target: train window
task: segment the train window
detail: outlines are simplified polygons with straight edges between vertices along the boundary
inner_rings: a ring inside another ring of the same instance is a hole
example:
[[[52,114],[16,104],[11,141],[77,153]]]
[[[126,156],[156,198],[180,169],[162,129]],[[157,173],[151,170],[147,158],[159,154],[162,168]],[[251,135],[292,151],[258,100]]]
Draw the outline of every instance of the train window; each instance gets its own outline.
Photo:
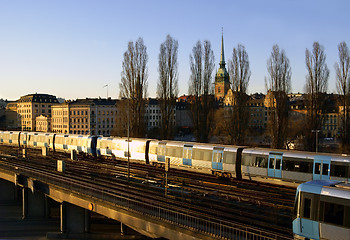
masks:
[[[208,161],[212,161],[212,155],[210,151],[205,151],[204,155],[203,160]]]
[[[198,152],[200,153],[199,160],[203,160],[204,156],[204,152],[202,151]]]
[[[293,171],[295,170],[296,166],[297,165],[295,161],[291,160],[284,159],[283,165],[282,166],[282,170]],[[299,169],[299,164],[298,167]]]
[[[347,178],[348,176],[348,166],[335,164],[332,164],[331,168],[330,171],[331,169],[330,175],[336,177],[342,177]]]
[[[276,159],[276,169],[280,169],[281,161],[281,159],[277,158]]]
[[[314,170],[315,174],[320,174],[321,170],[320,171],[321,167],[321,163],[315,163],[315,169]]]
[[[344,215],[344,205],[337,204],[333,203],[325,202],[321,202],[321,204],[324,204],[324,217],[323,221],[329,223],[340,225],[343,225]]]
[[[228,163],[231,164],[235,163],[235,153],[231,152],[224,152],[224,163]]]
[[[328,174],[329,170],[328,172],[329,168],[329,164],[323,163],[322,174],[323,175],[328,175]]]
[[[313,164],[312,162],[300,161],[299,166],[299,170],[297,171],[308,173],[312,173],[313,171]],[[298,165],[294,166],[297,167],[297,166]]]
[[[274,158],[271,157],[269,160],[270,162],[269,167],[270,169],[274,169]]]
[[[267,163],[266,165],[267,161],[266,163],[266,158],[262,157],[256,157],[255,160],[255,166],[258,167],[266,167]]]
[[[303,212],[302,216],[305,218],[310,218],[311,216],[311,199],[309,198],[304,198],[303,201],[304,199],[303,206]]]

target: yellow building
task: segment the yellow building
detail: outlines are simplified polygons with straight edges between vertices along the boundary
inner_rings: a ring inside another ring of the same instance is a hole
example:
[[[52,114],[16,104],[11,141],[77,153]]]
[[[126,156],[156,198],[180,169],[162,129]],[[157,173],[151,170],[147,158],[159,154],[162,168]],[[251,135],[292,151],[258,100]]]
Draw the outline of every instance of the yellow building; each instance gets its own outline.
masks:
[[[66,101],[59,105],[52,107],[52,132],[63,133],[93,135],[97,135],[110,136],[115,123],[117,110],[116,104],[116,100],[108,99],[79,99],[72,101]]]
[[[35,131],[36,127],[36,117],[41,116],[39,115],[50,116],[51,114],[51,106],[59,103],[55,96],[46,94],[28,94],[30,95],[22,96],[17,102],[17,113],[19,114],[20,120],[21,129],[27,131]]]
[[[50,132],[51,130],[51,118],[43,115],[39,115],[41,116],[36,117],[36,131],[41,132]]]
[[[51,109],[51,131],[55,133],[63,133],[68,134],[69,132],[69,101],[65,101],[64,103],[57,105],[52,106]]]

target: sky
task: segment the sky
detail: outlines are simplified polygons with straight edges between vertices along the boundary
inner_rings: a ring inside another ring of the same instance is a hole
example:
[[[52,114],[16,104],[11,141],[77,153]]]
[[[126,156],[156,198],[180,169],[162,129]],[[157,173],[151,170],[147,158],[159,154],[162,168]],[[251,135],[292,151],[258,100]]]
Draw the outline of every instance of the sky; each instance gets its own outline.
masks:
[[[167,34],[178,40],[179,95],[188,94],[188,84],[190,76],[189,55],[197,41],[210,40],[215,57],[216,70],[219,66],[222,28],[224,36],[225,62],[231,58],[233,49],[239,43],[245,46],[249,56],[251,75],[248,89],[249,93],[261,92],[266,94],[265,79],[268,75],[266,64],[274,44],[285,50],[292,69],[292,92],[304,92],[306,71],[305,62],[305,49],[311,50],[313,42],[318,41],[325,49],[327,63],[330,73],[327,91],[336,93],[336,85],[334,65],[338,60],[338,44],[344,40],[350,47],[350,0],[248,0],[244,1],[228,0],[217,1],[201,0],[135,0],[131,1],[105,0],[34,0],[30,1],[20,0],[0,0],[0,99],[16,100],[21,96],[34,93],[45,93],[68,99],[104,97],[108,96],[114,98],[119,98],[119,85],[121,77],[123,54],[127,49],[128,41],[135,41],[141,36],[144,40],[149,58],[148,65],[148,97],[156,97],[156,88],[158,80],[158,57],[160,44],[164,42]]]

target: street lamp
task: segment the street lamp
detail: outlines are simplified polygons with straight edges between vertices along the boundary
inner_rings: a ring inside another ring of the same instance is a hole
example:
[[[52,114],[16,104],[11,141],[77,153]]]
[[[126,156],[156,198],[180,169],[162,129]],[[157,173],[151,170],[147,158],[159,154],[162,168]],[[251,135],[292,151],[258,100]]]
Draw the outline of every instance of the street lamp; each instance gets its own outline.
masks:
[[[319,134],[320,130],[312,130],[313,133],[316,133],[316,154],[318,151],[318,132]]]
[[[107,87],[107,100],[108,98],[108,84],[107,84],[103,86],[103,88]]]
[[[129,181],[130,175],[130,154],[129,150],[130,134],[130,96],[128,99],[128,123],[127,138],[128,144],[126,145],[128,145],[127,149],[128,153],[127,151],[128,157],[127,155],[128,161],[127,178],[128,182]]]

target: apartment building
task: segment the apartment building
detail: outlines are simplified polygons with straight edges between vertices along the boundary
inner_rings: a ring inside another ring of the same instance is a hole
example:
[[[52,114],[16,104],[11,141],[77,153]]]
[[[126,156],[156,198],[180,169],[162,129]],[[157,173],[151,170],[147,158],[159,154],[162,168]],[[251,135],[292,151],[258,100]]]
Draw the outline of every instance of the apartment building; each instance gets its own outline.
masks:
[[[147,128],[147,131],[151,130],[153,128],[160,128],[162,124],[162,118],[161,111],[159,103],[160,102],[156,99],[149,98],[146,100],[145,107],[145,120]],[[176,126],[176,105],[173,110],[174,111],[173,118],[171,121],[173,126]]]
[[[52,131],[59,133],[81,134],[90,135],[97,135],[110,136],[115,123],[117,111],[116,100],[110,99],[88,99],[79,99],[72,101],[67,101],[57,106],[53,106],[52,111]]]
[[[58,100],[55,96],[47,94],[39,94],[31,94],[24,96],[20,97],[20,98],[17,102],[17,112],[19,116],[19,121],[22,130],[27,131],[36,131],[36,117],[42,115],[47,116],[51,116],[51,106],[58,104]]]
[[[39,115],[41,116],[36,117],[36,131],[41,132],[51,132],[51,118],[43,115]]]

